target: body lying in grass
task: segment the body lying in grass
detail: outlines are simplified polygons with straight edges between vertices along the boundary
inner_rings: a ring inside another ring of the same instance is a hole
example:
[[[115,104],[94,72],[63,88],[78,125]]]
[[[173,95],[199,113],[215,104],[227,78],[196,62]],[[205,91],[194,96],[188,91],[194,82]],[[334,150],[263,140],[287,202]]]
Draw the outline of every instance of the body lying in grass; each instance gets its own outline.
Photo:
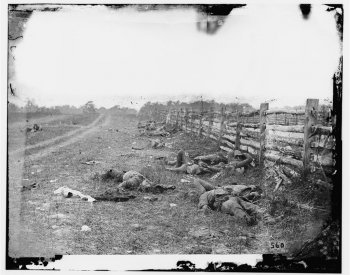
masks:
[[[119,191],[124,192],[122,191],[129,190],[137,190],[143,192],[161,193],[167,190],[174,190],[175,186],[171,185],[167,186],[168,185],[157,184],[149,180],[144,176],[138,172],[133,170],[126,172],[116,171],[112,169],[107,171],[107,172],[100,177],[104,180],[113,180],[117,183],[121,183],[118,186]]]
[[[229,152],[227,156],[220,152],[216,154],[195,157],[193,161],[190,161],[188,154],[184,150],[180,150],[177,155],[176,160],[171,161],[167,161],[167,165],[175,165],[175,167],[170,168],[166,168],[167,170],[195,175],[206,173],[220,173],[224,171],[227,174],[232,174],[236,172],[243,173],[250,163],[252,163],[253,159],[250,155],[246,153],[242,153],[238,150],[233,151]]]
[[[260,198],[261,194],[261,190],[257,187],[253,185],[230,185],[222,187],[215,187],[206,181],[199,179],[194,179],[194,190],[192,191],[192,195],[199,195],[199,199],[198,208],[206,213],[209,209],[222,212],[233,216],[237,219],[243,221],[249,225],[255,224],[257,220],[262,220],[267,223],[272,223],[276,221],[265,211],[255,204],[253,202]]]
[[[139,173],[131,170],[131,171],[126,172],[123,177],[123,182],[119,184],[118,188],[122,190],[126,189],[133,190],[138,190],[142,192],[162,193],[163,192],[167,190],[174,190],[176,186],[170,185],[157,184],[149,180]]]

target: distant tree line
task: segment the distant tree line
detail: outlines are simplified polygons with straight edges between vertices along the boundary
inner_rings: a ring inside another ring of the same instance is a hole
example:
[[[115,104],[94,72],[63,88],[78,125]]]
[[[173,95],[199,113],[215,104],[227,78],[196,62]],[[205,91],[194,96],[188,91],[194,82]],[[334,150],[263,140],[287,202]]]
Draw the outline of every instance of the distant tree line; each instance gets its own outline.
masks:
[[[134,109],[119,106],[119,105],[114,106],[108,109],[104,107],[97,108],[93,101],[89,101],[83,105],[79,107],[72,106],[70,105],[66,105],[47,107],[37,105],[34,100],[29,100],[29,98],[24,106],[19,106],[13,103],[8,102],[8,113],[31,113],[50,114],[48,115],[55,114],[66,114],[101,113],[109,113],[125,115],[136,115],[137,111]]]
[[[8,103],[8,113],[30,113],[53,114],[73,114],[92,113],[96,113],[97,111],[95,104],[91,101],[89,101],[85,104],[80,107],[77,107],[69,105],[54,106],[50,107],[40,106],[36,104],[34,100],[27,100],[26,104],[23,106],[19,106],[13,103],[9,102]]]
[[[225,107],[227,111],[234,112],[250,112],[256,110],[250,104],[246,103],[228,103],[230,104],[219,103],[213,100],[200,100],[188,103],[177,101],[169,101],[166,103],[152,102],[148,102],[142,106],[138,114],[139,118],[144,119],[151,119],[160,120],[164,119],[164,114],[170,109],[186,109],[193,110],[197,112],[208,112],[211,108],[215,111],[220,111],[222,107]]]

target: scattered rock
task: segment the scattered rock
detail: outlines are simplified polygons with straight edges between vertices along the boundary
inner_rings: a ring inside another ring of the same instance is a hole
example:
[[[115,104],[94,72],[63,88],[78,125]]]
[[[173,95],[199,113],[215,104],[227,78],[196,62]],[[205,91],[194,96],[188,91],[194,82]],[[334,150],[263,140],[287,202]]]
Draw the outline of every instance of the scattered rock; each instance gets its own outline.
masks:
[[[133,224],[130,226],[134,229],[141,229],[141,226],[138,224]]]
[[[212,237],[216,237],[220,235],[219,232],[218,232],[214,230],[209,230],[209,228],[204,227],[200,227],[198,228],[194,228],[189,231],[189,235],[190,235],[197,238],[201,238],[205,237],[208,238]]]
[[[144,198],[144,199],[152,202],[155,201],[159,200],[158,199],[157,197],[152,197],[146,196],[142,198]]]
[[[92,160],[90,161],[82,162],[82,164],[92,165],[101,163],[101,161],[98,161]]]
[[[85,225],[84,224],[81,228],[81,231],[86,232],[87,231],[91,231],[91,228],[89,226]]]

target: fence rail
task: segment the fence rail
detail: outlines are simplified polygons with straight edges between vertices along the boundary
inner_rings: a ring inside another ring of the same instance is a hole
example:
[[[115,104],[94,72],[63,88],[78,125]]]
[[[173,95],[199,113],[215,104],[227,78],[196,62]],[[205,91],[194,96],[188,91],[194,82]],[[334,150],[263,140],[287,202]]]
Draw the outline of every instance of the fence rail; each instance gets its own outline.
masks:
[[[228,112],[223,108],[219,111],[211,109],[208,111],[197,111],[186,109],[170,109],[167,115],[167,123],[175,125],[186,132],[209,137],[217,141],[222,150],[227,151],[238,149],[248,152],[255,156],[258,161],[259,165],[264,165],[264,160],[281,163],[293,169],[300,169],[307,173],[311,170],[328,168],[329,169],[334,169],[333,150],[335,141],[332,135],[332,127],[324,114],[319,113],[318,99],[307,99],[305,110],[269,110],[269,103],[262,103],[259,110],[244,114]]]

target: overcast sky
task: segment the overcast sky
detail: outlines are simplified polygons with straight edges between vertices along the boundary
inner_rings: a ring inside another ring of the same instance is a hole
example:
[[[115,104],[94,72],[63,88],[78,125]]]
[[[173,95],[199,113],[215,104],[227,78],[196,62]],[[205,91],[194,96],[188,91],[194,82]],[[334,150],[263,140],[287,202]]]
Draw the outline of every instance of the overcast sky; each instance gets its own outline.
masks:
[[[22,42],[15,49],[15,82],[19,96],[23,99],[34,98],[37,104],[50,106],[66,104],[79,106],[92,99],[98,106],[110,107],[116,105],[140,108],[146,101],[192,100],[202,95],[206,99],[214,99],[220,102],[247,102],[256,107],[265,100],[277,99],[270,107],[278,107],[300,105],[305,103],[306,98],[332,98],[332,76],[338,64],[340,49],[333,13],[327,12],[325,6],[313,5],[309,19],[303,20],[298,5],[266,5],[250,4],[243,8],[233,10],[216,34],[210,35],[197,30],[196,23],[198,16],[194,9],[185,9],[138,12],[132,7],[115,10],[102,6],[85,7],[81,6],[65,6],[60,12],[35,12],[27,23]]]

